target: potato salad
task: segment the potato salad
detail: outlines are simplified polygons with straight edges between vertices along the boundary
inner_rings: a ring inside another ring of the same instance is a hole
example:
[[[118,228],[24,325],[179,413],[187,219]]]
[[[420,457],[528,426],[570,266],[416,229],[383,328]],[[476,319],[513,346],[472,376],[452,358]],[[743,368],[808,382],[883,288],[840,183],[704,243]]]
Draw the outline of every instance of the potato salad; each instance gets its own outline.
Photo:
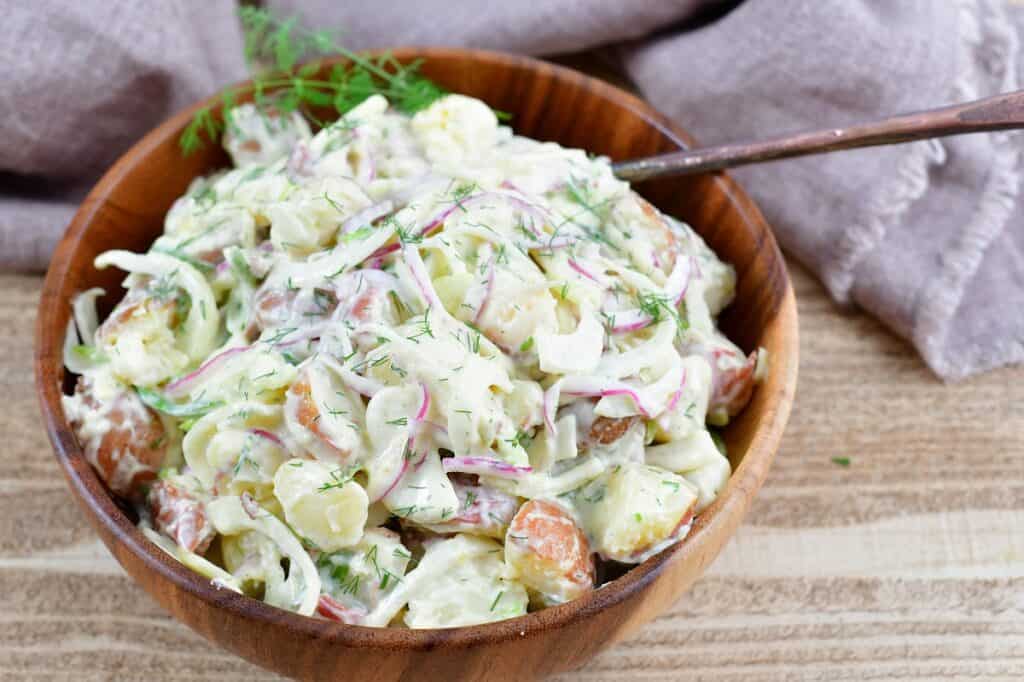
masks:
[[[314,134],[299,114],[274,115],[245,104],[232,110],[223,142],[234,167],[196,180],[167,213],[163,233],[145,254],[110,250],[94,263],[126,272],[124,297],[101,322],[96,310],[101,289],[79,293],[65,344],[65,366],[79,378],[63,405],[87,458],[112,492],[137,507],[142,530],[153,543],[217,585],[301,614],[366,626],[438,628],[486,623],[566,602],[597,588],[608,564],[637,564],[686,537],[695,517],[712,503],[732,472],[714,429],[744,408],[765,366],[764,352],[744,353],[717,329],[716,317],[734,295],[735,275],[687,225],[660,212],[613,175],[608,159],[513,134],[482,101],[451,94],[409,117],[377,94]]]

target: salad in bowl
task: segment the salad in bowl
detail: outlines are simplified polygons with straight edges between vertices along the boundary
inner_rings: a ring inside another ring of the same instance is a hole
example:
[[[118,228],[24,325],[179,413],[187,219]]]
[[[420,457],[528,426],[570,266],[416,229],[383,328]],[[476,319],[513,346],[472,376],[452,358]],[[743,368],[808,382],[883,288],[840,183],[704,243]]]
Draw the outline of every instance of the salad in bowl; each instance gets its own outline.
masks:
[[[450,94],[411,116],[376,94],[314,134],[298,113],[273,115],[247,104],[232,108],[223,141],[234,167],[196,180],[165,216],[164,232],[144,255],[117,250],[99,255],[94,265],[128,272],[123,300],[101,322],[94,302],[105,292],[93,288],[77,295],[64,349],[64,365],[79,378],[63,407],[87,458],[112,492],[137,507],[142,530],[156,545],[217,585],[304,615],[375,627],[441,628],[492,622],[569,601],[599,587],[616,566],[636,564],[685,538],[696,516],[712,503],[732,472],[715,430],[743,409],[768,365],[763,350],[746,355],[717,329],[716,318],[733,297],[736,275],[689,226],[657,210],[613,175],[608,159],[513,134],[481,100]]]

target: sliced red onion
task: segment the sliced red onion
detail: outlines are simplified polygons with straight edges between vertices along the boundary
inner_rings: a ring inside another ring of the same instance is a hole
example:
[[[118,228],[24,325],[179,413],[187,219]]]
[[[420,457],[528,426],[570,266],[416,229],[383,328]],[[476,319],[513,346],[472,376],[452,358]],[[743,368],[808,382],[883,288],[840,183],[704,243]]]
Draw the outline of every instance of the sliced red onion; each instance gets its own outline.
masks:
[[[507,201],[523,211],[535,216],[540,217],[542,221],[549,221],[550,217],[546,214],[542,208],[521,197],[502,192],[485,192],[454,203],[441,211],[426,223],[418,232],[419,237],[429,237],[440,228],[451,214],[460,209],[464,209],[488,198],[500,198]],[[573,238],[547,238],[531,226],[530,231],[536,236],[536,241],[526,243],[527,249],[549,249],[562,248],[576,242]],[[385,256],[402,248],[400,244],[396,243],[384,246],[374,252],[368,260],[378,262]]]
[[[665,411],[670,413],[674,410],[680,399],[687,380],[687,372],[685,367],[683,367],[680,383],[678,388],[674,393],[672,398],[668,404]]]
[[[621,386],[610,387],[603,390],[596,394],[601,397],[612,397],[620,395],[627,395],[634,401],[640,414],[645,418],[651,418],[651,411],[644,407],[642,399],[639,393],[634,389],[628,386],[620,385]],[[566,392],[570,395],[588,395],[584,393]]]
[[[525,194],[521,189],[509,180],[505,180],[500,183],[499,187],[512,190],[521,194]]]
[[[600,377],[576,376],[567,376],[560,381],[562,394],[582,397],[607,397],[625,395],[633,400],[640,414],[647,419],[656,411],[650,407],[642,394],[635,388],[621,381],[607,379]]]
[[[453,213],[460,204],[455,204],[445,209],[426,224],[419,232],[419,236],[424,237],[429,236],[439,228],[442,226],[447,217]]]
[[[677,257],[675,266],[667,279],[662,293],[666,299],[676,305],[682,300],[687,291],[692,269],[692,258]],[[652,317],[640,309],[632,309],[621,311],[605,311],[614,321],[611,327],[613,333],[626,333],[636,331],[645,327],[652,323]]]
[[[421,425],[429,411],[431,403],[431,397],[428,389],[425,383],[420,382],[420,386],[422,393],[422,399],[421,404],[416,414],[409,423],[408,428],[408,440],[407,449],[411,452],[416,452],[416,438],[420,430]],[[426,457],[427,451],[425,450],[423,455],[417,463],[416,468],[418,468]]]
[[[393,491],[400,481],[404,478],[409,466],[409,460],[403,456],[401,466],[398,471],[396,476],[379,497],[371,501],[372,504],[383,499]]]
[[[282,449],[287,449],[283,441],[276,435],[264,429],[251,429],[250,433],[273,443]]]
[[[523,212],[531,215],[538,219],[543,223],[550,223],[552,222],[550,213],[543,207],[533,203],[527,200],[522,192],[518,192],[513,194],[502,192],[496,192],[494,193],[486,193],[478,196],[484,197],[489,194],[498,196],[504,199]],[[543,235],[534,231],[538,237]]]
[[[491,199],[499,199],[505,201],[521,212],[529,215],[532,219],[537,220],[542,224],[553,222],[551,215],[546,209],[529,201],[522,192],[515,189],[515,193],[507,192],[483,192],[459,203],[454,207],[467,207]],[[536,228],[532,220],[528,226],[524,224],[537,240],[541,240],[545,237],[544,233]]]
[[[447,473],[465,473],[519,480],[534,472],[531,466],[517,466],[496,458],[466,456],[468,457],[453,457],[442,459],[443,470]]]
[[[425,383],[421,382],[420,384],[422,395],[422,400],[421,405],[416,415],[415,419],[418,423],[424,420],[429,410],[431,403],[431,397],[428,389]]]
[[[444,533],[464,531],[485,535],[503,535],[520,505],[517,497],[490,487],[465,483],[457,479],[451,482],[459,501],[459,507],[454,516],[440,523],[431,525],[430,529]]]
[[[573,258],[569,258],[568,263],[569,267],[585,278],[589,279],[598,284],[604,286],[601,280],[582,266]]]
[[[342,223],[339,228],[339,233],[343,235],[348,234],[366,225],[370,225],[377,220],[389,214],[394,209],[394,205],[390,200],[386,200],[370,206],[359,211],[351,216]]]
[[[430,452],[430,449],[424,449],[423,453],[414,465],[414,471],[418,471],[422,466],[425,462]]]
[[[358,625],[362,624],[367,612],[351,607],[347,606],[335,600],[327,594],[322,593],[319,598],[316,608],[316,613],[327,619],[353,625]]]
[[[652,323],[652,318],[641,310],[637,309],[610,313],[609,316],[614,322],[611,326],[612,333],[627,333],[637,331],[646,327]]]
[[[538,218],[543,222],[550,222],[550,215],[541,207],[528,201],[524,197],[505,192],[482,192],[452,204],[443,210],[425,225],[420,231],[420,236],[428,236],[438,229],[451,214],[457,210],[462,210],[487,200],[496,198],[506,201],[521,211]],[[531,231],[540,239],[543,235],[531,227]]]
[[[252,348],[252,346],[242,346],[228,349],[214,356],[203,363],[194,371],[168,384],[165,388],[165,393],[171,397],[180,397],[189,393],[191,389],[204,375],[220,366],[229,358]]]
[[[365,262],[365,269],[380,269],[383,264],[383,259],[388,255],[397,251],[402,248],[401,244],[397,242],[392,244],[388,244],[377,249]]]

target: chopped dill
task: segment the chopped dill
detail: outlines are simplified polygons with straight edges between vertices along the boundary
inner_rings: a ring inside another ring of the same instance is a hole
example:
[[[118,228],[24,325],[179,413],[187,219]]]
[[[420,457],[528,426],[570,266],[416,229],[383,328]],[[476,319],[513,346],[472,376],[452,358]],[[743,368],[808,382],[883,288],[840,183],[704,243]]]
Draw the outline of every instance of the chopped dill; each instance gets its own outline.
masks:
[[[340,469],[334,469],[329,475],[331,480],[323,484],[318,488],[318,492],[323,493],[333,489],[341,489],[354,479],[354,472],[344,472]]]
[[[431,338],[435,338],[433,332],[430,321],[430,316],[431,308],[429,305],[422,315],[422,319],[414,318],[411,322],[416,328],[416,332],[410,336],[406,337],[409,340],[418,343],[420,338],[426,336]]]
[[[649,326],[659,323],[664,319],[670,319],[674,321],[679,331],[683,332],[689,328],[689,323],[685,316],[681,315],[676,306],[664,295],[653,293],[637,293],[636,297],[637,307],[650,318]]]
[[[340,587],[343,593],[353,595],[357,593],[360,587],[361,577],[358,573],[352,572],[345,581],[341,583]]]
[[[512,438],[505,439],[505,442],[507,442],[514,447],[519,447],[528,448],[533,438],[530,434],[520,428]]]
[[[251,96],[256,107],[266,119],[300,110],[313,119],[310,108],[331,108],[341,116],[374,94],[385,95],[400,112],[415,113],[447,94],[445,90],[420,74],[420,61],[403,64],[388,53],[365,57],[339,45],[331,31],[310,31],[299,26],[296,18],[281,20],[268,10],[252,6],[242,6],[239,11],[245,39],[245,57],[251,68],[270,67],[266,73],[256,73],[251,84],[224,90],[221,94],[218,114],[212,105],[201,108],[193,117],[179,139],[179,146],[186,156],[217,140],[231,120],[230,113],[240,99]],[[349,62],[335,65],[325,74],[320,61],[312,61],[300,66],[301,59],[337,54]]]

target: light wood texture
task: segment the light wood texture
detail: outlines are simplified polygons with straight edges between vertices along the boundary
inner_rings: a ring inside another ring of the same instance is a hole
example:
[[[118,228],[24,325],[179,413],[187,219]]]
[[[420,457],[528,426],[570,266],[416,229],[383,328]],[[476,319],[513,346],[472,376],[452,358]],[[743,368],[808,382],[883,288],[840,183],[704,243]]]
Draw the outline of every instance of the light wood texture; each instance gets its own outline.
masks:
[[[197,174],[210,172],[224,164],[224,154],[212,146],[182,161],[177,140],[195,109],[171,118],[140,141],[111,168],[85,200],[53,255],[41,297],[36,328],[35,374],[44,423],[71,491],[98,534],[127,572],[168,611],[206,637],[270,669],[313,681],[352,678],[363,680],[523,680],[576,668],[662,612],[702,574],[737,528],[766,475],[779,444],[795,391],[798,343],[795,301],[780,251],[757,208],[728,176],[700,176],[647,183],[641,192],[659,208],[690,223],[737,272],[736,299],[720,319],[721,326],[746,352],[763,346],[771,358],[771,370],[744,411],[723,431],[734,472],[714,503],[698,516],[685,540],[671,546],[615,580],[566,604],[493,624],[438,630],[356,627],[299,616],[219,588],[179,564],[144,538],[89,466],[64,415],[59,397],[71,385],[62,368],[61,350],[73,294],[93,286],[106,287],[108,305],[117,295],[118,272],[97,272],[92,264],[96,254],[112,248],[144,249],[161,232],[164,213]],[[497,109],[510,112],[517,132],[619,159],[693,146],[690,137],[640,99],[604,82],[558,66],[514,55],[454,49],[395,50],[398,60],[424,59],[423,73],[449,90],[479,97]]]
[[[619,162],[614,165],[615,172],[620,178],[631,181],[698,173],[732,168],[762,162],[867,147],[897,144],[917,140],[983,132],[1024,128],[1024,91],[1016,91],[962,104],[895,116],[871,122],[866,122],[840,128],[832,128],[784,135],[767,140],[714,146]]]
[[[790,265],[800,307],[802,371],[795,408],[773,470],[738,533],[705,575],[666,613],[577,672],[556,678],[563,682],[714,680],[720,682],[880,680],[1024,680],[1024,425],[1024,369],[1001,370],[949,387],[935,380],[909,348],[864,315],[841,312],[800,267]],[[0,613],[0,680],[152,680],[212,682],[282,679],[210,644],[170,616],[119,568],[71,500],[41,427],[32,384],[30,335],[41,285],[40,278],[0,275],[0,389],[7,400],[0,416]],[[850,457],[849,469],[833,464],[831,457]]]

